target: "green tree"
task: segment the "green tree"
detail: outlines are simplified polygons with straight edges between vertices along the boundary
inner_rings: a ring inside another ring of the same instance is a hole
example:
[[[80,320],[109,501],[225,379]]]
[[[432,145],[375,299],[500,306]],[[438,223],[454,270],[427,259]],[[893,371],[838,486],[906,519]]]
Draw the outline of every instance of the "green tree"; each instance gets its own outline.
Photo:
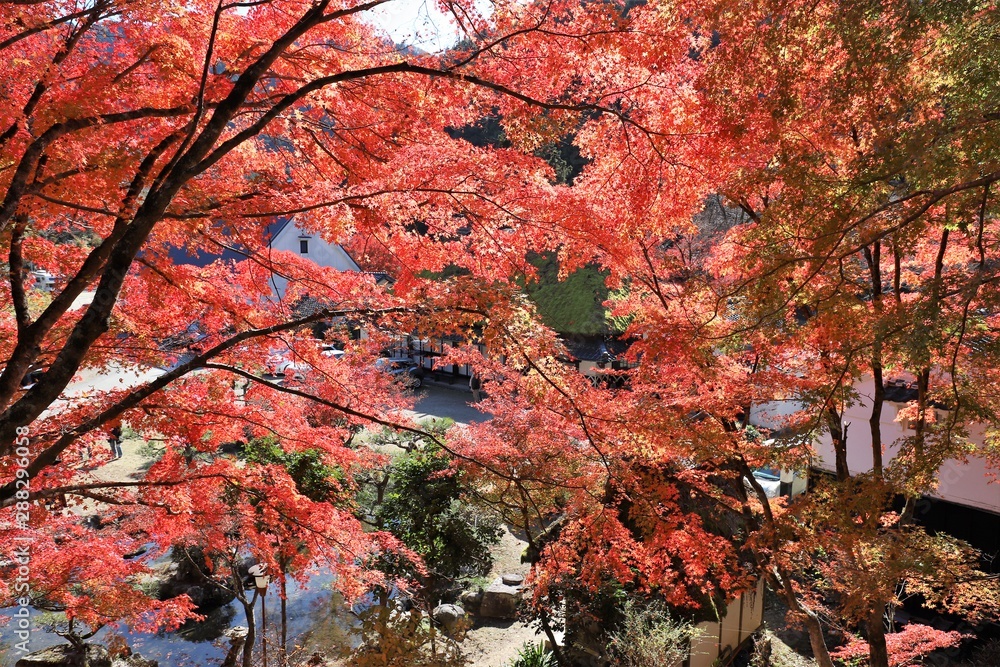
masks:
[[[324,462],[322,451],[311,449],[295,452],[286,451],[275,437],[254,438],[244,445],[243,452],[245,459],[249,462],[262,465],[275,464],[284,467],[295,482],[298,492],[316,502],[335,500],[335,494],[344,490],[344,477],[342,471]]]
[[[499,541],[503,530],[495,517],[472,502],[462,474],[451,467],[451,458],[438,445],[431,443],[398,456],[388,469],[388,485],[381,502],[371,508],[375,526],[390,532],[421,557],[428,570],[430,586],[464,577],[483,576],[491,570],[493,559],[489,549]]]

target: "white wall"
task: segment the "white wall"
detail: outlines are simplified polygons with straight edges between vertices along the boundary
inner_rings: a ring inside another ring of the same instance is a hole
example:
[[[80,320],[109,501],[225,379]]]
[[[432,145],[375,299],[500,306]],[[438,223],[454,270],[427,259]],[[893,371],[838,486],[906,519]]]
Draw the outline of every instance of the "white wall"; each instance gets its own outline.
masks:
[[[314,262],[319,266],[336,269],[340,271],[360,271],[360,267],[340,245],[327,242],[318,235],[300,230],[293,219],[281,229],[271,243],[271,249],[290,252]],[[279,297],[283,297],[287,284],[287,279],[273,274],[271,281],[274,288]],[[309,253],[304,255],[300,253],[300,238],[308,237]]]
[[[705,621],[697,625],[698,635],[691,643],[690,654],[690,667],[711,667],[719,656],[723,654],[731,655],[748,638],[761,627],[763,620],[764,585],[762,579],[757,582],[755,589],[744,593],[740,597],[729,602],[721,621]]]
[[[949,502],[1000,513],[1000,484],[993,482],[992,473],[998,472],[989,467],[982,457],[970,457],[966,463],[950,460],[942,466],[938,479],[938,489],[927,495]],[[871,436],[869,420],[873,403],[874,383],[870,377],[865,377],[854,386],[860,397],[858,402],[845,410],[843,420],[848,427],[848,467],[853,474],[871,470],[872,464]],[[887,462],[898,453],[900,442],[914,433],[895,420],[898,413],[906,404],[886,402],[883,408],[880,425],[883,445],[883,460]],[[781,401],[754,408],[751,412],[751,423],[770,428],[780,427],[780,416],[792,414],[801,405],[793,401]],[[830,472],[835,471],[835,456],[829,432],[823,431],[815,446],[817,457],[812,464],[815,468]],[[973,424],[968,427],[970,440],[982,445],[984,430],[981,425]]]

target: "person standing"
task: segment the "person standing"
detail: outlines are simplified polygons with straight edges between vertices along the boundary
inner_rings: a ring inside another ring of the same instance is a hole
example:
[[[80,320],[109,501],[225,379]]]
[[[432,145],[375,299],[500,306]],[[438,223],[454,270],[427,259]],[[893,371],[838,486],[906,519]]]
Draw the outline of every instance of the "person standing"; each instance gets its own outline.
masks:
[[[474,373],[470,377],[470,388],[472,392],[473,396],[473,402],[479,402],[481,399],[481,381],[479,377]]]
[[[110,430],[109,435],[109,445],[111,449],[112,456],[112,460],[116,460],[122,457],[121,439],[122,433],[121,421],[116,421]]]

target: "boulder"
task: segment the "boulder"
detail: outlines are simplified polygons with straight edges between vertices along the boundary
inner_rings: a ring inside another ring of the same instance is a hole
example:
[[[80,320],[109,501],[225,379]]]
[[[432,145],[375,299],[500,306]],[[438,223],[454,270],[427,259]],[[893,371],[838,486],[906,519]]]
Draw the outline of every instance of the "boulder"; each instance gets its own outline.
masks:
[[[174,582],[173,593],[172,597],[182,594],[186,594],[194,605],[200,609],[206,606],[205,604],[208,598],[208,594],[203,586],[197,585],[190,585],[180,582]]]
[[[434,608],[432,612],[432,617],[434,621],[441,625],[444,630],[445,634],[452,637],[463,634],[469,624],[468,616],[466,612],[462,607],[452,604],[443,604]]]
[[[139,655],[134,653],[124,657],[114,659],[112,663],[112,667],[158,667],[158,661],[154,660],[146,659]]]
[[[478,610],[482,602],[484,592],[482,588],[478,588],[480,589],[463,591],[459,596],[459,600],[465,609],[474,611]]]
[[[143,587],[159,600],[167,600],[182,595],[188,595],[200,613],[204,613],[225,606],[235,598],[235,593],[231,589],[231,585],[226,585],[198,572],[188,563],[173,560],[157,564],[150,568],[150,572],[143,580]]]
[[[70,644],[61,644],[28,654],[15,663],[15,667],[111,667],[111,660],[108,650],[103,646],[95,644],[87,644],[82,647],[77,647]]]
[[[463,608],[457,605],[451,604],[441,604],[434,608],[432,612],[432,618],[438,623],[446,626],[453,625],[460,620],[466,618],[467,614]]]
[[[515,574],[504,574],[501,576],[501,580],[504,585],[517,587],[523,585],[524,579],[523,575]]]
[[[478,615],[485,617],[511,620],[515,618],[522,588],[521,584],[513,585],[504,584],[504,577],[497,577],[484,592]]]

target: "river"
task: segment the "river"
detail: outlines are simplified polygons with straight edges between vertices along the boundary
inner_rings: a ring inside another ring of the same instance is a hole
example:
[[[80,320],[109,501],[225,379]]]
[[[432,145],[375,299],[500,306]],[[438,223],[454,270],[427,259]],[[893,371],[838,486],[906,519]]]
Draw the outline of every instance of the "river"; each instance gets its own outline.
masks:
[[[106,644],[112,634],[122,635],[132,650],[147,659],[157,660],[161,667],[196,667],[220,665],[227,652],[230,642],[223,634],[228,628],[247,625],[242,605],[235,601],[207,614],[203,621],[189,623],[175,632],[141,633],[132,631],[125,627],[104,627],[89,642]],[[358,645],[359,639],[356,630],[361,624],[346,608],[341,597],[331,590],[332,576],[327,573],[318,573],[309,578],[304,586],[290,580],[287,589],[288,642],[290,655],[295,647],[307,654],[319,646],[328,653],[335,648],[349,649]],[[0,667],[11,667],[24,655],[13,650],[12,628],[7,622],[15,608],[0,609]],[[280,622],[280,600],[276,585],[272,585],[266,599],[269,653],[275,656]],[[29,649],[34,651],[65,642],[63,638],[46,628],[37,617],[32,621]],[[259,633],[261,619],[259,601],[256,616]],[[261,643],[258,635],[257,651]]]

